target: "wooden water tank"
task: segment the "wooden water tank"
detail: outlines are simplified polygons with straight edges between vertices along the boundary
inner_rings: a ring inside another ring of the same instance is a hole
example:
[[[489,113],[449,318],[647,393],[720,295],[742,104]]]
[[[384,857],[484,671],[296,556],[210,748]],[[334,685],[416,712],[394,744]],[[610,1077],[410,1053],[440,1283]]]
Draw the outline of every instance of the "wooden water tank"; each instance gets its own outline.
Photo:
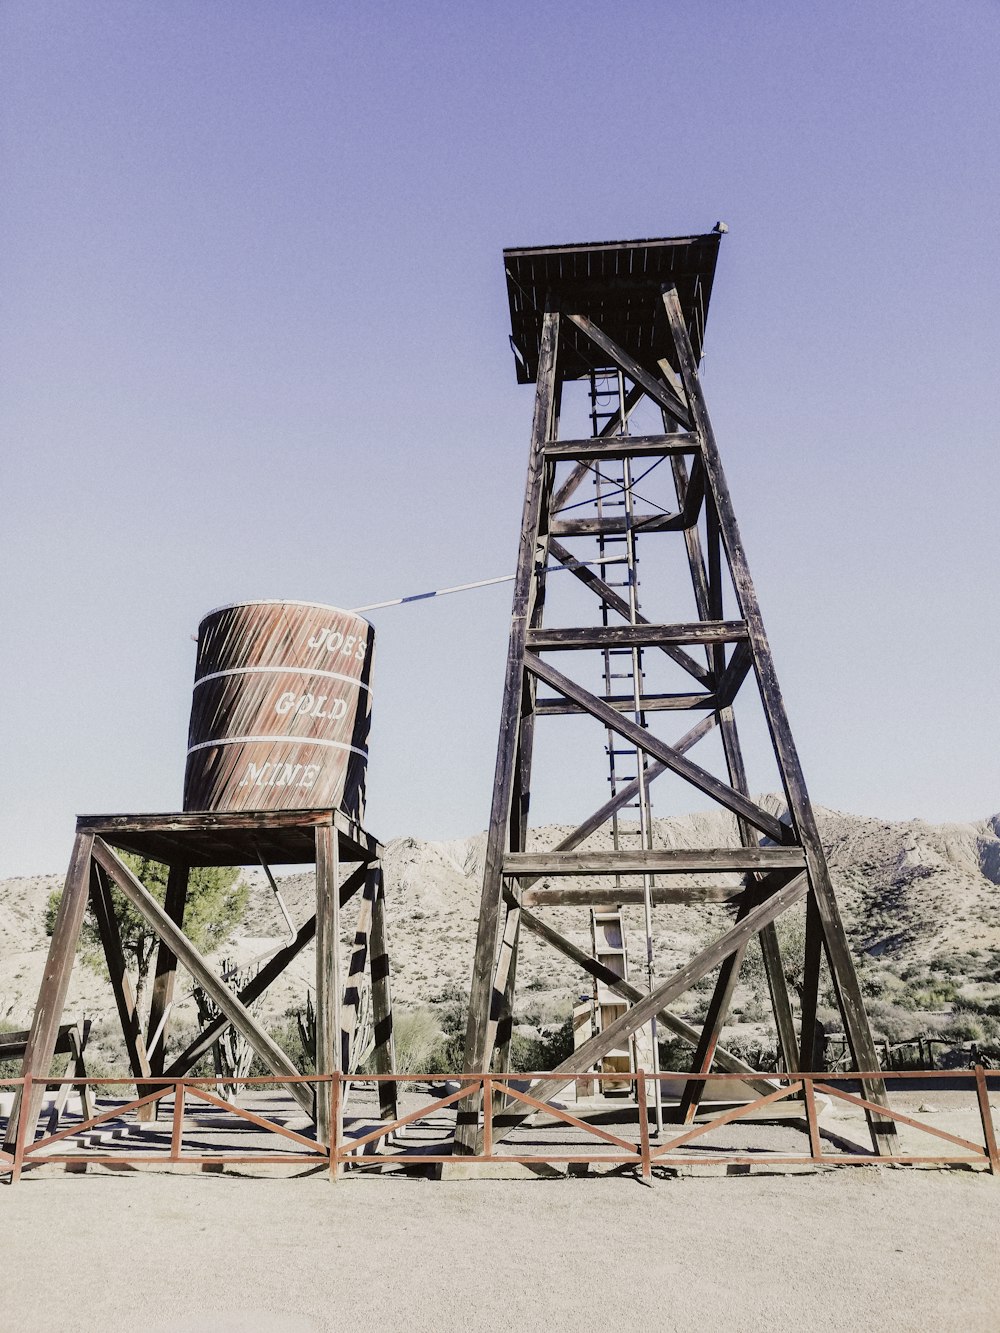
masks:
[[[374,652],[374,628],[355,613],[314,603],[260,601],[234,604],[211,611],[200,623],[183,799],[184,810],[225,811],[339,807],[359,822],[363,819],[371,706],[370,683]]]

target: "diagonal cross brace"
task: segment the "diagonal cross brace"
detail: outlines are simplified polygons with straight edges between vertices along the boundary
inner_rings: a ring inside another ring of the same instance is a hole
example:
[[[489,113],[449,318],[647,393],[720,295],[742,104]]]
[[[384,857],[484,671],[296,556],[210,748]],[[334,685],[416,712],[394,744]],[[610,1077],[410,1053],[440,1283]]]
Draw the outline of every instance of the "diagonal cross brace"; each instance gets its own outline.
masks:
[[[623,349],[585,315],[567,314],[568,319],[604,352],[645,393],[688,429],[693,429],[694,423],[690,409],[667,383],[658,379],[643,368],[630,354]]]
[[[586,1072],[662,1009],[683,994],[754,935],[801,899],[809,891],[807,874],[803,872],[746,915],[681,969],[644,996],[624,1014],[574,1051],[572,1055],[531,1087],[532,1095],[543,1101],[554,1097],[569,1083]],[[503,1117],[503,1125],[494,1124],[494,1142],[507,1135],[535,1112]]]
[[[249,1011],[216,975],[207,961],[148,891],[100,837],[95,837],[92,856],[110,876],[123,894],[242,1035],[262,1061],[275,1075],[297,1080],[300,1076],[299,1071],[284,1051],[263,1031]],[[314,1110],[312,1093],[300,1083],[289,1081],[289,1091],[306,1114],[312,1118]]]
[[[738,816],[742,817],[775,842],[785,845],[794,837],[792,830],[737,791],[628,718],[533,654],[525,652],[524,667],[569,699],[580,704],[586,711],[627,740],[666,765],[670,769]]]

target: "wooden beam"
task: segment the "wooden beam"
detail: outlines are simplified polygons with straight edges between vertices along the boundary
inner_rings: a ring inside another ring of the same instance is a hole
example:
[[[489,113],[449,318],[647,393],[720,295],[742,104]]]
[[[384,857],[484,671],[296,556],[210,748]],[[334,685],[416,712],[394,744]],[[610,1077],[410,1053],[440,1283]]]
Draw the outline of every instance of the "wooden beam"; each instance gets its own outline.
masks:
[[[625,534],[631,531],[637,534],[681,531],[685,525],[684,515],[675,513],[639,513],[629,517],[586,517],[570,519],[553,519],[549,527],[552,537],[571,537]]]
[[[718,702],[714,695],[703,693],[684,694],[660,694],[640,696],[640,712],[689,711],[700,709],[717,710]],[[536,701],[535,710],[536,716],[547,716],[581,714],[587,711],[583,706],[564,699],[541,699]],[[631,695],[601,695],[601,699],[610,706],[621,712],[635,712],[635,698]]]
[[[587,712],[645,752],[664,763],[667,767],[736,815],[744,817],[756,828],[779,843],[786,842],[793,832],[753,802],[651,734],[648,730],[619,713],[535,655],[525,652],[524,667],[567,697],[584,705]]]
[[[552,1071],[530,1087],[532,1097],[545,1101],[554,1097],[571,1081],[589,1070],[610,1051],[623,1044],[629,1036],[710,972],[754,934],[804,896],[808,889],[807,875],[803,872],[751,911],[687,964],[633,1004],[624,1014],[578,1048]],[[494,1141],[498,1142],[535,1112],[509,1114],[495,1120]]]
[[[131,1071],[137,1082],[137,1097],[142,1097],[157,1090],[138,1081],[150,1076],[151,1070],[142,1033],[141,1021],[126,963],[109,884],[101,865],[91,863],[90,900],[105,956],[111,985],[118,1011]]]
[[[635,457],[652,457],[697,454],[701,448],[697,437],[691,434],[670,433],[658,435],[618,435],[570,440],[549,440],[544,447],[545,455],[550,461],[573,460],[613,460]]]
[[[664,408],[684,427],[691,429],[694,423],[689,409],[669,385],[648,372],[627,352],[617,344],[587,316],[568,313],[569,320],[608,355],[614,364],[620,367],[630,379],[660,406]]]
[[[341,1054],[341,1001],[342,987],[340,952],[339,867],[337,842],[332,829],[328,826],[316,829],[316,1071],[320,1076],[343,1072]],[[336,1128],[331,1121],[331,1084],[318,1084],[316,1092],[316,1128],[318,1141],[328,1146]]]
[[[156,957],[154,979],[151,993],[146,1043],[149,1072],[156,1075],[162,1074],[164,1068],[170,1010],[173,1002],[177,963],[177,959],[164,943],[160,942]],[[164,904],[164,910],[179,928],[183,928],[183,920],[188,891],[189,869],[186,864],[176,864],[169,867]]]
[[[527,682],[524,666],[525,641],[533,608],[546,483],[545,442],[552,437],[556,409],[559,314],[549,306],[543,318],[530,452],[513,601],[490,823],[487,834],[483,882],[463,1062],[464,1071],[479,1072],[489,1067],[492,1052],[487,1047],[493,984],[493,973],[499,942],[503,855],[508,846],[512,809],[519,796],[518,740]],[[458,1155],[474,1150],[480,1096],[473,1094],[459,1107],[455,1146]]]
[[[181,963],[242,1034],[265,1065],[274,1075],[297,1078],[299,1072],[289,1058],[258,1024],[256,1020],[215,973],[210,964],[170,919],[156,900],[101,838],[94,838],[93,856],[160,938],[166,941]],[[305,1112],[313,1116],[313,1098],[301,1084],[289,1083],[289,1091]]]
[[[710,902],[732,903],[741,901],[746,892],[744,884],[733,886],[710,885],[675,887],[656,885],[648,890],[652,905],[679,904],[692,904]],[[521,902],[523,906],[586,906],[601,907],[609,902],[609,889],[605,886],[575,887],[545,887],[528,889],[523,892]],[[618,885],[613,890],[613,899],[616,905],[644,903],[646,891],[640,886]]]
[[[75,839],[22,1065],[22,1073],[43,1081],[50,1072],[61,1019],[64,1009],[78,941],[87,905],[90,858],[94,840],[91,835],[78,833]],[[19,1088],[8,1121],[3,1151],[13,1152],[17,1137],[18,1120],[24,1116],[23,1143],[30,1145],[33,1141],[45,1089],[42,1081],[33,1090],[28,1105],[23,1106]]]
[[[698,621],[672,624],[652,624],[648,622],[634,625],[594,626],[538,629],[530,632],[527,637],[527,647],[533,651],[549,651],[615,647],[637,647],[644,648],[666,644],[711,644],[737,642],[746,639],[746,625],[741,621]]]
[[[395,1055],[392,1010],[390,961],[387,931],[385,889],[381,864],[376,864],[370,871],[376,879],[376,892],[373,904],[370,963],[375,1044],[373,1059],[376,1073],[382,1075],[395,1074]],[[386,1120],[398,1119],[398,1100],[397,1083],[388,1081],[377,1083],[381,1117]]]
[[[800,848],[767,846],[755,848],[726,848],[690,849],[666,848],[571,852],[534,851],[525,853],[508,853],[503,860],[503,873],[511,877],[530,876],[559,876],[654,873],[688,873],[705,872],[730,873],[753,870],[799,870],[805,865],[805,859]]]

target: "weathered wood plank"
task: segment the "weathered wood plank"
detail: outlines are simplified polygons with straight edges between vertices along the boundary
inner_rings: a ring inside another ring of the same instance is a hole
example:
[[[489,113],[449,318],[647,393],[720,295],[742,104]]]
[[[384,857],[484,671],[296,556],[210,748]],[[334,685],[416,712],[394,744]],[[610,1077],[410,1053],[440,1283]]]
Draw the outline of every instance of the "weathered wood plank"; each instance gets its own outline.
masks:
[[[690,711],[700,709],[717,710],[718,702],[714,695],[703,693],[685,694],[640,695],[639,704],[641,712]],[[583,706],[567,700],[549,698],[536,700],[535,711],[537,717],[578,714],[588,712]],[[631,713],[635,711],[635,698],[631,695],[600,695],[601,699],[610,706],[621,712]]]
[[[544,446],[545,455],[550,461],[573,460],[614,460],[633,457],[653,457],[698,454],[701,445],[695,435],[683,433],[669,433],[658,435],[617,435],[569,440],[549,440]]]
[[[321,826],[316,828],[316,1071],[320,1076],[343,1072],[341,1054],[341,1007],[342,985],[340,950],[339,869],[337,841],[330,826]],[[329,1147],[332,1135],[330,1084],[319,1084],[316,1091],[316,1127],[318,1140]]]
[[[653,905],[677,904],[692,904],[708,902],[737,903],[745,896],[745,886],[690,886],[676,887],[657,885],[648,890],[650,900]],[[528,889],[523,892],[521,900],[523,906],[577,906],[600,907],[609,902],[609,889],[605,886],[590,887],[545,887]],[[646,891],[640,886],[616,885],[610,895],[616,905],[644,904]]]
[[[706,872],[729,873],[753,870],[798,870],[806,864],[800,847],[767,847],[687,849],[670,848],[575,851],[566,852],[540,851],[506,854],[503,859],[503,874],[513,877],[530,875],[553,877],[560,876],[647,873],[687,873]]]
[[[75,952],[87,905],[91,853],[94,840],[91,834],[77,832],[53,932],[22,1066],[22,1073],[41,1079],[49,1075],[75,957]],[[13,1152],[17,1136],[18,1121],[24,1116],[23,1142],[29,1144],[33,1141],[45,1089],[43,1083],[34,1089],[28,1105],[23,1106],[19,1089],[9,1118],[4,1141],[4,1151]]]
[[[647,622],[631,625],[542,628],[530,631],[527,637],[527,647],[533,651],[550,651],[613,647],[648,647],[663,644],[708,644],[738,642],[746,638],[746,627],[742,621],[697,621],[671,624],[654,624]]]
[[[372,1001],[375,1043],[373,1058],[376,1074],[395,1074],[395,1054],[392,1005],[390,956],[387,930],[385,889],[381,864],[370,869],[376,880],[376,892],[373,904],[370,963],[372,987]],[[396,1082],[387,1081],[377,1084],[381,1118],[394,1121],[398,1116],[398,1091]]]
[[[153,984],[151,993],[146,1043],[149,1072],[155,1075],[163,1074],[170,1010],[173,1003],[177,964],[176,957],[162,941],[157,952]],[[189,879],[189,867],[183,864],[175,864],[169,869],[163,910],[182,929]]]
[[[681,531],[686,526],[683,514],[667,513],[638,513],[629,518],[612,516],[598,517],[584,517],[569,519],[552,519],[550,530],[552,537],[571,537],[609,535],[620,535],[630,531],[637,534]]]
[[[498,945],[504,851],[507,847],[513,802],[520,797],[515,791],[519,776],[517,751],[526,681],[523,659],[535,588],[546,476],[544,442],[552,437],[556,395],[559,318],[557,311],[547,308],[543,321],[529,461],[515,583],[491,815],[486,846],[483,883],[463,1063],[465,1071],[480,1072],[488,1067],[492,1053],[487,1047],[494,967]],[[479,1097],[476,1093],[459,1106],[455,1153],[468,1153],[475,1147]]]
[[[151,1070],[141,1028],[141,1021],[126,963],[110,890],[103,868],[95,863],[91,863],[90,900],[102,945],[132,1073],[136,1081],[150,1076]],[[137,1083],[137,1096],[142,1097],[155,1091],[155,1088]]]

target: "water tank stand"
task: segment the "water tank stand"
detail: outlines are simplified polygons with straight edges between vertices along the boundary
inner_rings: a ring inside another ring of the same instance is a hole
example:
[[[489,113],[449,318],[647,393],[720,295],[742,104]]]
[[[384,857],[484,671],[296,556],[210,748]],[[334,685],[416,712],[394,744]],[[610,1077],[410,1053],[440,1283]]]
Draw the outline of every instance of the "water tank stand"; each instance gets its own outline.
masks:
[[[350,1071],[358,1014],[357,954],[364,935],[376,1040],[373,1056],[376,1073],[394,1073],[393,1027],[381,843],[337,808],[270,811],[79,816],[74,845],[24,1057],[23,1072],[41,1080],[50,1074],[82,924],[89,900],[98,924],[131,1067],[140,1097],[155,1091],[144,1079],[185,1076],[230,1024],[241,1033],[272,1075],[294,1078],[299,1071],[287,1053],[267,1034],[248,1008],[312,940],[316,940],[316,1068],[319,1075]],[[229,990],[181,928],[191,868],[256,865],[262,857],[269,864],[313,864],[316,868],[316,911],[279,950],[237,997]],[[138,909],[159,940],[147,1035],[143,1034],[110,897],[112,884]],[[222,1012],[164,1069],[165,1036],[178,962],[211,994]],[[331,1084],[309,1085],[290,1082],[287,1088],[303,1111],[315,1121],[318,1142],[329,1146],[332,1128]],[[162,907],[120,859],[125,851],[169,866],[166,901]],[[45,1087],[41,1081],[26,1108],[17,1099],[8,1122],[5,1150],[13,1148],[20,1116],[26,1115],[26,1142],[33,1142]],[[359,897],[355,953],[350,970],[342,962],[340,909]],[[378,1083],[382,1119],[396,1119],[398,1098],[395,1081]]]

